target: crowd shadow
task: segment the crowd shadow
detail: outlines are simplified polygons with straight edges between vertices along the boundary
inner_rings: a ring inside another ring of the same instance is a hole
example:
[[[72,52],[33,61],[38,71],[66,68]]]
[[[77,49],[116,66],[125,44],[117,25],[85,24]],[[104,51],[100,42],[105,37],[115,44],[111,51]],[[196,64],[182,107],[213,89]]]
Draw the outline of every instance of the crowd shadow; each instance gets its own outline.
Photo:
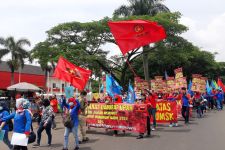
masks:
[[[52,144],[51,147],[52,148],[64,147],[63,146],[63,144],[59,143],[54,143],[56,144]],[[50,146],[47,145],[44,145],[40,147],[46,147],[46,148]]]

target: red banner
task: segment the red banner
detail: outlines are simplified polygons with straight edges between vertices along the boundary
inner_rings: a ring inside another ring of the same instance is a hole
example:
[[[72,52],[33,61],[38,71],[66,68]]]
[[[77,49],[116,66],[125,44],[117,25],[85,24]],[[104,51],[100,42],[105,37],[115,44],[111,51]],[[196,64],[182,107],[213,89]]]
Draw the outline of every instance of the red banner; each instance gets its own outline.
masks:
[[[94,103],[90,104],[87,110],[87,122],[88,126],[101,128],[105,128],[117,130],[127,130],[135,132],[139,132],[144,133],[146,130],[146,118],[147,114],[146,105],[144,104],[107,104]]]
[[[177,102],[175,101],[171,102],[167,101],[161,101],[156,103],[156,111],[157,109],[156,116],[156,122],[158,123],[162,123],[177,122]]]

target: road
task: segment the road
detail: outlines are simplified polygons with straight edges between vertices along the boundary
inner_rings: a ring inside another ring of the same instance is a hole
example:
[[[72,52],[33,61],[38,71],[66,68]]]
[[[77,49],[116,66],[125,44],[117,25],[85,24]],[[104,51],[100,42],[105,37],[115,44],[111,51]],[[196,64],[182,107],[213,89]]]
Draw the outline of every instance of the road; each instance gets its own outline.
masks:
[[[192,118],[189,125],[184,125],[183,121],[179,121],[179,126],[171,128],[166,125],[158,125],[157,130],[152,132],[152,137],[138,140],[136,138],[137,134],[126,133],[124,136],[121,132],[117,137],[113,137],[111,131],[107,132],[103,129],[98,129],[92,128],[88,131],[88,135],[91,140],[87,143],[79,145],[81,150],[201,150],[199,149],[208,150],[223,150],[225,147],[225,111],[219,111],[214,110],[207,113],[204,117],[200,119],[196,118]],[[58,129],[52,131],[53,135],[53,141],[51,147],[47,147],[46,135],[44,131],[42,140],[41,147],[35,149],[42,150],[61,150],[63,146],[63,135],[64,129],[58,117]],[[71,133],[70,138],[69,149],[73,150],[73,136]],[[1,150],[8,150],[3,143],[1,143]],[[29,149],[33,150],[32,145],[29,145]]]

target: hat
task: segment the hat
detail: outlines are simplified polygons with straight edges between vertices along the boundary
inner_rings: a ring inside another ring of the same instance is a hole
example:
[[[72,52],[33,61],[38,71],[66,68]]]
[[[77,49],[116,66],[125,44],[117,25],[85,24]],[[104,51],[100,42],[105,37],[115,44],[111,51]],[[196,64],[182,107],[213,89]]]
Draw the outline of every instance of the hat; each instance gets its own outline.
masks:
[[[76,102],[75,98],[72,97],[68,99],[68,103],[73,102],[75,106]]]

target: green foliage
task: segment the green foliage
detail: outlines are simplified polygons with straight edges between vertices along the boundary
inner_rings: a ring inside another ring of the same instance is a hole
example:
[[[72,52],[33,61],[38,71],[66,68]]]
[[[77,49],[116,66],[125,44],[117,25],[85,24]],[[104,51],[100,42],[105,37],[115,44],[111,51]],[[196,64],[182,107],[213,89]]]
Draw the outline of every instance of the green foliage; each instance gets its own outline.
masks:
[[[14,72],[20,68],[18,67],[24,67],[24,63],[25,59],[29,59],[30,63],[32,60],[30,54],[24,47],[26,45],[30,46],[30,42],[26,39],[20,39],[17,41],[13,38],[15,37],[10,37],[4,38],[0,37],[0,45],[4,46],[2,47],[4,48],[0,48],[0,60],[5,56],[8,54],[12,55],[11,56],[11,58],[7,60],[7,63],[10,69],[12,74],[11,79],[11,84],[14,84]]]

